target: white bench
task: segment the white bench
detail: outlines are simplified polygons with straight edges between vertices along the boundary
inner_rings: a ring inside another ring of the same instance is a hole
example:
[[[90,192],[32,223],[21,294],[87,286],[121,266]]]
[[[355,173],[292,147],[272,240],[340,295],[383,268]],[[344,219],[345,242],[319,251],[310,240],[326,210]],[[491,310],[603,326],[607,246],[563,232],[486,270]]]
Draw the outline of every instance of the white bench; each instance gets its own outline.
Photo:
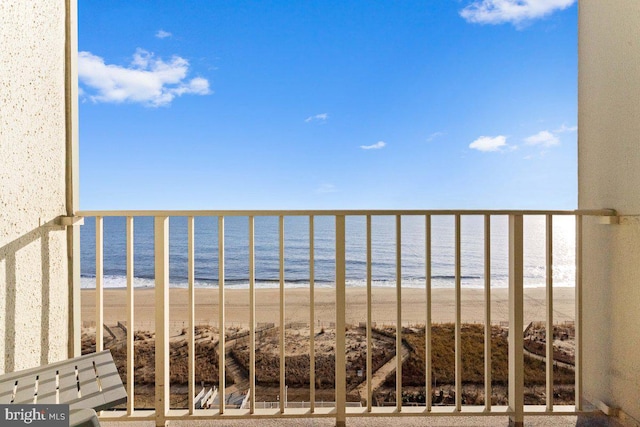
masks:
[[[126,402],[127,395],[109,349],[101,352],[90,354],[26,370],[0,375],[0,404],[68,404],[70,411],[70,426],[98,426],[99,424],[95,411],[103,410]]]

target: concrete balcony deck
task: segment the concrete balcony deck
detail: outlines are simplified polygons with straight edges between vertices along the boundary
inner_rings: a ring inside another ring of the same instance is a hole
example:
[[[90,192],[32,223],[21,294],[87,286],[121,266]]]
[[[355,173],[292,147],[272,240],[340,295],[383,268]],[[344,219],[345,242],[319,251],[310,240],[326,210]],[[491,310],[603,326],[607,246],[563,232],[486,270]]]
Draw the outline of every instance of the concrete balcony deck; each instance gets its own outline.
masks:
[[[509,421],[507,417],[488,417],[466,416],[465,417],[427,418],[422,417],[400,418],[396,417],[366,418],[348,418],[347,423],[348,427],[390,427],[394,426],[413,427],[445,427],[456,426],[479,427],[493,427],[497,425],[507,426]],[[175,421],[170,424],[176,427],[216,427],[220,426],[229,427],[335,427],[334,419],[298,418],[297,419],[251,420],[237,420]],[[614,418],[608,417],[601,413],[594,413],[577,416],[530,416],[525,419],[524,426],[530,427],[631,427]],[[102,427],[154,427],[154,421],[146,422],[101,422]]]

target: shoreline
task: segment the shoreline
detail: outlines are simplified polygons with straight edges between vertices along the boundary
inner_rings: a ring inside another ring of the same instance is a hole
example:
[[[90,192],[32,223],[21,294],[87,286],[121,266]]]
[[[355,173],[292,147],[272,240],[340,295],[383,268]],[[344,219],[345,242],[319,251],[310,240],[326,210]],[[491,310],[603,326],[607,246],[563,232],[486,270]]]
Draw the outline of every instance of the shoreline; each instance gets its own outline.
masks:
[[[225,289],[225,323],[227,327],[249,327],[249,289]],[[396,288],[372,287],[371,320],[378,324],[396,324]],[[402,288],[401,301],[402,324],[426,324],[426,290],[417,288]],[[285,323],[310,323],[309,288],[285,288]],[[134,293],[134,322],[137,330],[153,330],[155,318],[155,294],[153,288],[135,288]],[[260,288],[255,290],[256,323],[280,323],[280,290],[276,288]],[[195,288],[195,324],[218,325],[218,288]],[[126,288],[108,288],[103,290],[104,323],[111,325],[127,319],[126,309],[127,293]],[[484,323],[485,313],[484,289],[461,289],[461,317],[463,323]],[[455,289],[434,288],[431,292],[432,300],[432,323],[446,323],[455,321]],[[316,288],[314,293],[315,307],[314,323],[319,326],[330,326],[335,320],[335,288]],[[169,288],[170,309],[169,320],[172,332],[186,326],[189,317],[188,302],[188,288]],[[546,317],[546,291],[544,287],[524,288],[524,324],[534,321],[544,321]],[[356,325],[367,320],[367,288],[346,288],[346,323]],[[553,292],[554,323],[558,323],[575,320],[574,287],[554,287]],[[491,323],[508,322],[508,288],[491,289]],[[95,322],[95,289],[81,289],[81,305],[83,326],[86,322]]]

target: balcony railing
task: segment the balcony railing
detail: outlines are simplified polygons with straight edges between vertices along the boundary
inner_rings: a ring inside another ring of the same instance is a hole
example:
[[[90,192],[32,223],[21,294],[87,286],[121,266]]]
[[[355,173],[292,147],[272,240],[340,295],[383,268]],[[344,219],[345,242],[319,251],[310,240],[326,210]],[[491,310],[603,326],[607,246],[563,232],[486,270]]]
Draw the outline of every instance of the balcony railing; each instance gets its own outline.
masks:
[[[167,420],[272,417],[335,417],[337,425],[345,425],[348,416],[394,416],[487,415],[509,416],[512,421],[522,423],[525,415],[563,415],[579,413],[582,409],[582,264],[582,224],[584,216],[614,216],[613,210],[583,211],[412,210],[406,211],[359,210],[355,211],[82,211],[78,215],[95,218],[95,294],[96,350],[103,349],[105,337],[102,326],[104,322],[103,223],[105,217],[126,217],[126,295],[126,321],[130,329],[126,336],[126,383],[130,398],[125,410],[103,412],[101,417],[106,420],[155,420],[157,425],[164,425]],[[541,405],[525,405],[525,375],[524,322],[524,219],[529,216],[544,217],[545,321],[546,326],[554,324],[553,217],[574,217],[575,223],[575,405],[554,406],[554,345],[545,345],[546,403]],[[285,220],[289,217],[306,217],[308,225],[309,353],[309,399],[308,404],[287,402],[285,338],[286,320],[284,307],[287,288],[285,257]],[[218,372],[217,405],[209,409],[196,409],[195,310],[195,217],[212,217],[217,219]],[[247,217],[248,308],[248,394],[241,409],[227,407],[225,332],[225,220],[231,217]],[[391,217],[395,230],[395,276],[393,281],[395,290],[395,404],[391,406],[374,406],[372,397],[372,355],[374,328],[372,317],[373,249],[373,223],[377,217]],[[279,399],[274,407],[256,401],[256,353],[258,325],[256,318],[256,217],[274,217],[278,219],[277,232],[278,293],[280,310],[278,323]],[[432,304],[433,270],[432,219],[443,216],[453,218],[454,273],[452,279],[454,302],[454,340],[455,400],[451,406],[433,406]],[[403,278],[402,229],[406,217],[423,222],[424,238],[424,276],[425,400],[423,405],[403,405]],[[484,403],[481,407],[463,403],[463,343],[462,336],[463,240],[461,222],[465,217],[476,217],[482,224],[483,264],[482,285],[484,300]],[[134,299],[134,217],[153,217],[155,321],[155,392],[154,410],[136,409],[134,375],[134,325],[136,313]],[[335,400],[329,407],[316,401],[315,355],[316,323],[314,298],[316,282],[315,225],[319,217],[330,217],[335,245],[331,258],[335,266],[335,345]],[[187,351],[188,367],[188,402],[185,409],[170,409],[169,336],[169,217],[186,217],[187,225],[188,294]],[[347,232],[347,218],[360,217],[366,230],[360,235],[366,258],[363,281],[366,285],[366,316],[358,321],[366,331],[366,356],[364,405],[351,406],[347,398],[347,241],[352,238]],[[492,288],[491,253],[492,219],[508,217],[508,405],[492,405],[492,323],[491,296]]]

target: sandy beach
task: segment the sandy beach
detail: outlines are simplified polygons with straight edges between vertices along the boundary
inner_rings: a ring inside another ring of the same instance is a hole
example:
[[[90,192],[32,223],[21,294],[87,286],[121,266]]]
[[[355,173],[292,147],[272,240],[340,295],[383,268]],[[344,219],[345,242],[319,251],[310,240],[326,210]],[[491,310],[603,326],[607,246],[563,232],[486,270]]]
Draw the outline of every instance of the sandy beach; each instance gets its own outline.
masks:
[[[225,294],[225,322],[227,326],[247,327],[249,320],[249,291],[245,289],[226,289]],[[396,290],[391,288],[374,288],[372,292],[372,320],[379,324],[396,324]],[[424,289],[402,288],[402,324],[425,324],[426,298]],[[197,288],[195,294],[195,314],[196,324],[218,325],[218,289]],[[285,322],[309,323],[309,289],[292,288],[285,291]],[[155,299],[154,289],[135,289],[135,310],[134,321],[137,329],[154,329]],[[279,323],[279,289],[256,289],[256,322]],[[453,289],[432,289],[432,323],[451,322],[455,320],[455,297]],[[480,289],[462,289],[461,312],[463,322],[484,323],[484,291]],[[126,303],[127,293],[125,289],[105,289],[104,294],[104,318],[106,324],[114,324],[118,321],[126,321]],[[335,289],[320,288],[315,290],[315,322],[319,325],[329,325],[335,321]],[[525,324],[531,321],[543,321],[546,316],[545,288],[530,288],[525,290],[524,311]],[[187,325],[188,316],[188,289],[170,289],[170,323],[172,331]],[[366,288],[347,288],[347,324],[357,324],[367,319]],[[574,288],[554,288],[554,323],[574,320]],[[508,289],[491,289],[491,318],[493,324],[508,321]],[[82,322],[95,322],[95,289],[83,289],[82,294]]]

